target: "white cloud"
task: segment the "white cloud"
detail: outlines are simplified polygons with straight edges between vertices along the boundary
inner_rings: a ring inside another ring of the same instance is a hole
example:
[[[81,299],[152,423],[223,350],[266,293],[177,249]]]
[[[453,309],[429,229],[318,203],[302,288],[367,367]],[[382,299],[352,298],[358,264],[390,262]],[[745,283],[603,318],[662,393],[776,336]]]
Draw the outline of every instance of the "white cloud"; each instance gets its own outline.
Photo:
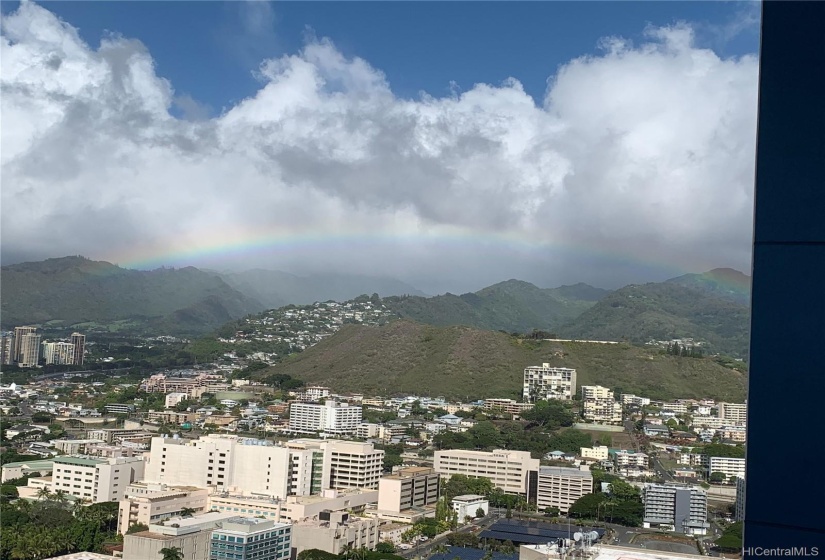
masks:
[[[721,60],[712,50],[697,48],[690,25],[648,29],[645,43],[634,45],[619,38],[605,38],[602,54],[569,61],[549,80],[546,98],[538,106],[515,79],[496,85],[482,84],[445,98],[398,99],[383,73],[362,59],[344,57],[329,40],[311,40],[301,52],[261,63],[261,90],[219,116],[176,119],[168,113],[174,107],[199,108],[192,98],[174,95],[173,84],[156,75],[151,56],[139,41],[115,36],[105,38],[97,49],[83,43],[74,29],[34,3],[23,2],[18,11],[2,18],[2,239],[4,259],[82,254],[125,262],[135,253],[158,254],[192,251],[226,239],[291,230],[319,236],[356,231],[369,238],[406,241],[353,244],[350,250],[309,245],[300,253],[259,253],[236,265],[346,266],[365,272],[398,273],[431,289],[462,290],[507,277],[520,277],[545,283],[581,280],[607,284],[633,279],[634,262],[657,262],[673,270],[730,265],[746,269],[749,263],[756,112],[757,63],[754,57]],[[593,267],[592,251],[617,254],[628,267]],[[485,240],[493,234],[521,241],[492,250]],[[465,242],[441,241],[438,232],[459,229]],[[578,250],[522,250],[527,246],[586,247]]]

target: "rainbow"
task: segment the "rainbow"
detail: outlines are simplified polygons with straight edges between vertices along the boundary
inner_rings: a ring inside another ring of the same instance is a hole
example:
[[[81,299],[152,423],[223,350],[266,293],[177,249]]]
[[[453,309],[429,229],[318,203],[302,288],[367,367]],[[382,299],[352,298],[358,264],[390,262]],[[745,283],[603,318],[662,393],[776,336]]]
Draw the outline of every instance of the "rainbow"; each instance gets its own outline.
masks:
[[[525,255],[550,257],[574,255],[604,267],[633,267],[649,270],[653,275],[664,278],[681,275],[688,272],[680,265],[638,256],[630,252],[617,253],[600,247],[541,241],[525,237],[524,233],[500,232],[480,232],[451,227],[410,233],[379,233],[365,229],[344,231],[297,230],[293,228],[270,227],[266,231],[244,230],[213,230],[165,245],[149,244],[133,246],[128,250],[109,255],[107,259],[125,268],[146,270],[166,266],[188,266],[211,261],[216,262],[251,256],[269,256],[310,255],[314,252],[353,251],[368,249],[386,249],[407,250],[429,246],[458,251],[469,248],[486,250],[493,255],[519,253]],[[731,282],[731,288],[736,288],[735,282]]]

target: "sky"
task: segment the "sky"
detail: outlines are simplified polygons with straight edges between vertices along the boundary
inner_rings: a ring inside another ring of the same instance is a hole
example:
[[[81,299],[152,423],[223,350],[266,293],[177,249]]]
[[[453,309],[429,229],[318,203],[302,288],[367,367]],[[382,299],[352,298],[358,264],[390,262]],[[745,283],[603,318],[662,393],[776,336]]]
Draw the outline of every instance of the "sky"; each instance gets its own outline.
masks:
[[[222,270],[265,268],[304,273],[330,271],[398,277],[429,293],[469,291],[513,277],[548,287],[580,281],[610,288],[726,266],[749,272],[752,228],[759,11],[756,2],[195,2],[63,2],[3,2],[0,50],[0,254],[3,264],[78,254],[136,269],[190,265]]]

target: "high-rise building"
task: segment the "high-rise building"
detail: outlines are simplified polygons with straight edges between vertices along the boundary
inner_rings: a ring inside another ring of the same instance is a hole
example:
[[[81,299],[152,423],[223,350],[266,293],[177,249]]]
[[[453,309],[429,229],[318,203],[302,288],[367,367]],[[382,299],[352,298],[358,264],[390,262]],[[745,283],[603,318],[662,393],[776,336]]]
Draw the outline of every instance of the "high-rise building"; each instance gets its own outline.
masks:
[[[23,340],[23,336],[36,333],[36,327],[30,326],[23,326],[21,327],[15,327],[12,345],[13,346],[12,357],[12,363],[18,363],[20,362]]]
[[[83,365],[85,357],[85,335],[76,332],[71,334],[71,343],[73,346],[73,360],[71,363],[75,365]]]
[[[148,525],[157,523],[164,519],[180,515],[184,509],[191,509],[198,513],[203,512],[207,509],[208,497],[208,489],[189,486],[170,486],[159,484],[150,484],[138,482],[127,486],[119,503],[118,528],[117,532],[124,535],[131,526],[138,524]]]
[[[375,449],[373,444],[338,440],[324,440],[320,446],[323,451],[323,465],[322,478],[325,488],[352,488],[377,489],[383,472],[384,451]]]
[[[32,332],[21,336],[20,353],[18,357],[18,365],[21,367],[34,367],[38,366],[39,362],[41,346],[41,336]]]
[[[643,490],[644,513],[643,528],[659,528],[689,535],[705,535],[709,527],[707,520],[707,494],[700,487],[674,483],[646,484]]]
[[[523,398],[524,402],[534,402],[541,400],[557,399],[562,400],[571,400],[576,392],[576,369],[557,367],[551,367],[549,363],[545,363],[540,366],[530,366],[524,369]]]
[[[388,511],[397,513],[415,507],[421,508],[435,504],[439,498],[439,476],[434,469],[426,467],[411,467],[398,470],[395,474],[382,477],[379,482],[379,495],[377,507],[379,511]]]
[[[13,334],[3,334],[0,338],[0,364],[5,365],[10,365],[13,361]]]
[[[583,496],[593,492],[593,478],[589,470],[582,470],[574,468],[558,467],[540,467],[538,474],[537,505],[539,512],[549,507],[557,507],[562,514],[567,514],[571,505]]]
[[[734,521],[744,521],[745,513],[745,501],[746,485],[744,476],[736,478],[736,483],[735,514]]]
[[[501,450],[496,450],[489,452],[470,450],[436,450],[434,457],[434,467],[437,473],[443,476],[450,476],[454,474],[460,474],[475,478],[487,477],[495,486],[502,489],[505,493],[522,495],[531,499],[535,499],[536,485],[536,478],[540,463],[540,459],[533,459],[529,451]]]
[[[57,365],[73,364],[74,354],[74,344],[63,342],[44,342],[42,345],[44,359],[46,364],[59,364]]]
[[[362,420],[362,406],[351,406],[346,403],[340,403],[329,400],[324,404],[298,403],[291,403],[289,413],[289,422],[290,430],[301,432],[323,432],[333,434],[354,434]]]

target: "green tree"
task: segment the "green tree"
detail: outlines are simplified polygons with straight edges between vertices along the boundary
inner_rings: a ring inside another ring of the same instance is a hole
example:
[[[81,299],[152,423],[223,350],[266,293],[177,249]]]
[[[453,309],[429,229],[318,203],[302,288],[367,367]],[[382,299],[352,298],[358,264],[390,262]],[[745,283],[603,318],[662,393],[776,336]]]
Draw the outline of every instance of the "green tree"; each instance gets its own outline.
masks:
[[[128,528],[127,533],[127,534],[131,534],[139,532],[147,531],[149,528],[146,524],[139,523],[135,523]]]
[[[162,560],[184,560],[184,556],[180,548],[176,547],[167,547],[160,549],[159,553],[162,557]]]
[[[546,516],[551,517],[558,517],[560,514],[560,510],[558,507],[552,506],[548,506],[550,507],[547,507],[543,510],[542,511]]]
[[[726,551],[734,552],[738,552],[742,550],[743,522],[735,522],[726,528],[721,536],[715,542],[716,546]]]
[[[193,508],[185,507],[187,508],[182,508],[180,511],[180,516],[183,517],[192,517],[196,512],[197,511]]]
[[[388,554],[395,553],[396,549],[393,543],[387,541],[383,541],[378,543],[375,550],[380,553],[384,553]]]
[[[712,472],[709,477],[709,482],[714,483],[721,483],[725,482],[726,478],[725,474],[721,472]]]
[[[476,511],[475,513],[475,517],[478,518],[486,517],[485,516],[486,514],[483,508],[479,507]]]

